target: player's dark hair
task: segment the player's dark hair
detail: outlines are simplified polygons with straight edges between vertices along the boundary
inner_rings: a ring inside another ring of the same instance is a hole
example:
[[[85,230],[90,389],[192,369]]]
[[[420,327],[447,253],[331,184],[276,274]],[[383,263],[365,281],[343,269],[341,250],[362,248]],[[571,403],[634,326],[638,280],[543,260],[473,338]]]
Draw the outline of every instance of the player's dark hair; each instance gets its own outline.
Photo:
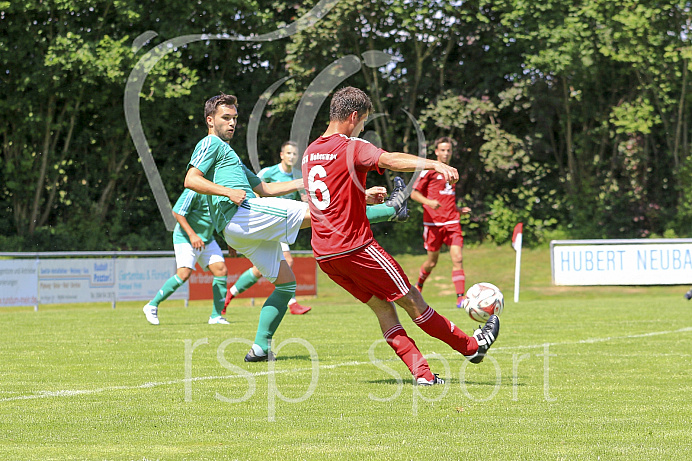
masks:
[[[351,113],[356,112],[361,116],[370,113],[372,109],[372,103],[369,97],[362,90],[352,87],[346,87],[337,91],[332,97],[330,105],[330,121],[343,121],[347,120]]]
[[[222,105],[231,106],[237,106],[237,98],[232,95],[227,95],[222,93],[208,99],[205,103],[204,109],[205,125],[208,116],[213,116],[216,112],[218,107]]]
[[[282,152],[286,146],[291,146],[297,148],[297,143],[294,141],[290,141],[290,140],[285,142],[281,145],[280,150]]]
[[[452,146],[452,150],[453,152],[455,145],[456,147],[456,141],[449,137],[445,136],[438,138],[434,141],[433,146],[436,151],[437,149],[439,144],[443,143],[447,143],[451,145]]]

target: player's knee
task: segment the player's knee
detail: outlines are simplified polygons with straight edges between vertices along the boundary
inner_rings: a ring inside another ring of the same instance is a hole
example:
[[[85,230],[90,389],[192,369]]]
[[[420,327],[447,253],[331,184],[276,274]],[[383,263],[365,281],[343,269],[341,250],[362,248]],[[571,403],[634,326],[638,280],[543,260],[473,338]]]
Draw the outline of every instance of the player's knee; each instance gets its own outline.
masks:
[[[178,277],[183,283],[187,282],[187,281],[192,273],[192,269],[185,267],[179,267],[177,271],[175,273]]]
[[[228,275],[228,271],[226,266],[225,263],[215,263],[208,267],[214,276],[220,277],[224,277]]]
[[[427,304],[423,298],[419,290],[412,287],[410,291],[404,296],[396,301],[394,302],[404,309],[412,320],[418,317],[424,312],[427,307]]]

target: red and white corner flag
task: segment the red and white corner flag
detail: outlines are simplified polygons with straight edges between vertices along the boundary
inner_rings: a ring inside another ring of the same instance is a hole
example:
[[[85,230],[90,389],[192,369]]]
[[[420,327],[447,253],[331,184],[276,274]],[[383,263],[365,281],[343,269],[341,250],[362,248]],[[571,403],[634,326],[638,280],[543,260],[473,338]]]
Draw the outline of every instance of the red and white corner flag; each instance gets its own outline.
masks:
[[[513,232],[512,241],[512,245],[516,252],[515,273],[514,300],[515,303],[518,303],[519,299],[520,274],[521,262],[522,239],[523,229],[523,223],[518,223],[515,227]]]

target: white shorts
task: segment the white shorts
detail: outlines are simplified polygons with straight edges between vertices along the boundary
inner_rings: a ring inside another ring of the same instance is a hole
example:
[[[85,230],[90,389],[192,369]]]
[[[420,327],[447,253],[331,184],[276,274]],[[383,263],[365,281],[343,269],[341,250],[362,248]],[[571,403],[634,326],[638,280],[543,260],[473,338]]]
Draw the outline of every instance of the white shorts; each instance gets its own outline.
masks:
[[[190,243],[180,243],[174,244],[174,248],[176,260],[177,268],[189,268],[194,270],[196,264],[198,261],[203,270],[208,270],[208,265],[225,261],[222,251],[217,242],[214,240],[205,245],[204,249],[200,250],[194,249]]]
[[[249,259],[268,280],[273,283],[278,276],[280,263],[284,259],[281,242],[289,244],[294,243],[308,207],[307,203],[277,198],[251,198],[243,202],[224,230],[224,237],[229,246],[235,249]]]
[[[283,242],[280,242],[281,246],[282,252],[290,252],[290,247],[287,243]]]

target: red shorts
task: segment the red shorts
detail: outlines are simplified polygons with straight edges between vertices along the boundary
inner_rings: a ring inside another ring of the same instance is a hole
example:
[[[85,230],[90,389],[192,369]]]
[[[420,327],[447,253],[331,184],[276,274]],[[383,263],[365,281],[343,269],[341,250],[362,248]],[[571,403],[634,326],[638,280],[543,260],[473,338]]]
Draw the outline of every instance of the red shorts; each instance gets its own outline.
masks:
[[[460,247],[463,246],[463,237],[461,225],[457,223],[455,224],[440,226],[424,226],[424,232],[423,236],[424,240],[424,248],[428,251],[436,252],[439,251],[443,243],[449,246],[455,245]]]
[[[391,302],[401,298],[409,292],[411,285],[401,266],[374,240],[372,243],[363,248],[339,258],[330,259],[326,261],[318,261],[320,268],[334,281],[363,303],[367,303],[373,296]]]

